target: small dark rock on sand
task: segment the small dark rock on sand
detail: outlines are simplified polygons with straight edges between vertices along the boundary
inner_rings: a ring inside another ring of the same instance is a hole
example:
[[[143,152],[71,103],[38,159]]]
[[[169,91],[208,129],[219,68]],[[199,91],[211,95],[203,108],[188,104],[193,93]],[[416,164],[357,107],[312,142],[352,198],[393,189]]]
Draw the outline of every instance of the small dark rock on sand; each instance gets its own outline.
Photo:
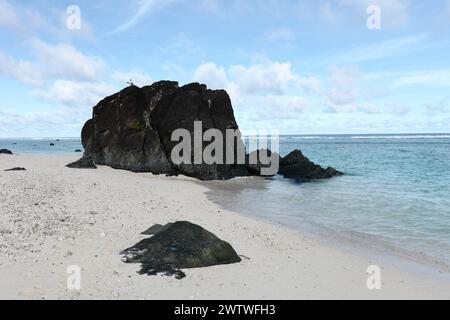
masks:
[[[90,156],[86,156],[77,161],[67,165],[66,167],[74,169],[97,169],[97,167],[94,162],[93,158]]]
[[[180,269],[207,267],[218,265],[230,264],[242,262],[240,258],[230,244],[221,240],[211,233],[199,226],[188,222],[177,222],[166,226],[156,225],[143,233],[154,236],[143,240],[134,246],[125,250],[121,253],[124,257],[123,261],[126,263],[141,263],[141,269],[138,274],[156,275],[161,273],[167,276],[175,276],[176,279],[181,279],[186,276]]]
[[[13,168],[5,170],[5,172],[18,171],[26,171],[26,169],[21,167],[17,167]]]
[[[13,154],[12,151],[11,151],[7,149],[1,149],[0,152],[0,154],[4,154],[11,155]]]

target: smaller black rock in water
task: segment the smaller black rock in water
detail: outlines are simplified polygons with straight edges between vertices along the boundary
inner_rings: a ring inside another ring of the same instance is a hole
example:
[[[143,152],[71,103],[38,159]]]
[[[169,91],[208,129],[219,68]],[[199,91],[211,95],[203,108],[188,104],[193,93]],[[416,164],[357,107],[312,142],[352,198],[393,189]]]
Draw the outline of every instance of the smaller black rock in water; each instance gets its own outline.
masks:
[[[91,156],[86,156],[77,161],[67,165],[66,167],[74,169],[97,169],[97,167],[94,162],[94,161]]]
[[[54,143],[50,143],[50,146],[55,146],[55,144]]]
[[[7,149],[1,149],[0,152],[0,154],[4,154],[11,155],[13,154],[12,151],[11,151]]]
[[[305,157],[300,150],[295,150],[284,158],[281,159],[280,163],[280,167],[279,174],[283,175],[286,178],[291,179],[295,179],[299,181],[309,181],[314,180],[327,179],[331,178],[335,176],[341,176],[345,174],[335,169],[330,167],[325,169],[318,165],[312,162],[306,157]]]
[[[18,171],[26,171],[26,169],[21,167],[17,167],[13,168],[5,170],[5,172]]]
[[[77,153],[81,153],[83,151],[79,149],[77,149],[73,152]]]
[[[230,264],[242,262],[240,258],[230,244],[221,240],[211,233],[199,226],[188,222],[177,222],[166,226],[156,225],[142,234],[154,234],[151,238],[145,239],[134,246],[125,250],[121,253],[124,257],[123,261],[126,263],[140,263],[142,266],[139,274],[156,275],[161,273],[167,276],[174,276],[178,279],[182,279],[186,276],[180,269],[207,267],[218,265]]]

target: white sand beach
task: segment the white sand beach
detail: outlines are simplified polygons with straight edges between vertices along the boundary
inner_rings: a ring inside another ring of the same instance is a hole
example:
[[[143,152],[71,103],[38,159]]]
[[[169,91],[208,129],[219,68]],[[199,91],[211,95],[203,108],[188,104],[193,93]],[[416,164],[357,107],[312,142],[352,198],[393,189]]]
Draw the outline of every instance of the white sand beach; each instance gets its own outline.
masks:
[[[174,178],[133,173],[100,166],[98,170],[77,170],[65,168],[66,164],[77,159],[70,156],[12,156],[0,155],[0,299],[280,299],[450,299],[450,282],[439,281],[439,270],[435,275],[424,275],[405,270],[394,262],[386,263],[318,244],[293,230],[224,210],[209,200],[205,194],[208,189],[188,178],[180,177]],[[144,237],[139,234],[154,224],[162,224],[181,220],[198,224],[232,245],[239,254],[245,257],[241,263],[200,269],[184,270],[187,276],[183,281],[168,277],[138,275],[139,266],[121,262],[120,251],[133,245]],[[77,264],[82,270],[82,290],[68,292],[66,267]],[[382,290],[369,291],[366,286],[368,266],[375,264],[382,268]],[[11,167],[26,167],[26,172],[3,172]]]

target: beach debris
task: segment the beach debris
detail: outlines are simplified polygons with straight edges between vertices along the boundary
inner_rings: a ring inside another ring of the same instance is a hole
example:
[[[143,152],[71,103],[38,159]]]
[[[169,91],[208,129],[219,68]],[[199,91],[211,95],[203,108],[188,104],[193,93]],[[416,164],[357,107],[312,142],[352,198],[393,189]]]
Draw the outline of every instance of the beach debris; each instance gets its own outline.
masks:
[[[219,265],[232,264],[241,262],[241,258],[237,254],[230,244],[220,239],[213,234],[201,227],[192,223],[183,221],[180,221],[163,226],[161,225],[156,225],[144,232],[143,234],[154,236],[143,240],[134,246],[121,252],[124,263],[141,263],[141,269],[138,274],[156,275],[161,274],[168,276],[173,276],[177,279],[183,279],[186,275],[181,269],[199,268]]]
[[[26,171],[26,169],[21,167],[16,167],[9,169],[5,170],[5,172],[20,171]]]
[[[0,154],[13,155],[12,151],[11,151],[7,149],[1,149],[0,152]]]
[[[66,167],[74,169],[97,169],[97,167],[94,162],[93,158],[90,156],[85,156],[80,159],[79,160],[69,164]]]
[[[280,168],[279,173],[285,177],[289,179],[295,179],[299,181],[308,181],[322,179],[326,179],[331,178],[335,176],[340,176],[344,174],[331,167],[325,169],[318,165],[312,162],[306,157],[302,153],[300,150],[295,150],[285,157],[281,159],[280,164]]]

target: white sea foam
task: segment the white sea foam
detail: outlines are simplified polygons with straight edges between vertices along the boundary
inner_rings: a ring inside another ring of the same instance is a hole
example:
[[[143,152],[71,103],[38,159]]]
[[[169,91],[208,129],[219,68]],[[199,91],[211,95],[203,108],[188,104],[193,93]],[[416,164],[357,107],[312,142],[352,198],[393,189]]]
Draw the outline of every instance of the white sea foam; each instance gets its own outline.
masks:
[[[351,139],[450,139],[450,135],[388,135],[384,136],[382,135],[378,136],[376,135],[374,136],[352,136]]]

